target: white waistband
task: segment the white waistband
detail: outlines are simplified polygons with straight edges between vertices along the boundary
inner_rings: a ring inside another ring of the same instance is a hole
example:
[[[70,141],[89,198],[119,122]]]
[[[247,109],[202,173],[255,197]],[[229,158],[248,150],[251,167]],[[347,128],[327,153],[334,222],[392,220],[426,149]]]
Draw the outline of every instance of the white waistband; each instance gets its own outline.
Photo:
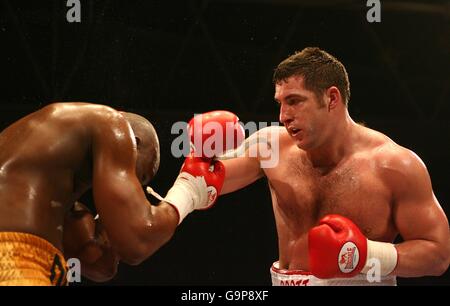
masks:
[[[380,277],[379,279],[369,277],[365,274],[360,274],[351,278],[344,278],[322,279],[316,277],[309,272],[301,270],[287,270],[279,268],[279,263],[277,260],[270,269],[273,286],[396,286],[397,284],[395,276]]]

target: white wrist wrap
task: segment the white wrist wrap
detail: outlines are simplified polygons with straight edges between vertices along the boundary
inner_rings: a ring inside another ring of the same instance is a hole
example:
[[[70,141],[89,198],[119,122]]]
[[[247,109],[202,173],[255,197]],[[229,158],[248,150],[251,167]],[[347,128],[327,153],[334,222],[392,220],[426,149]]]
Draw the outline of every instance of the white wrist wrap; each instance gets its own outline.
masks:
[[[182,171],[177,178],[172,188],[168,192],[164,200],[177,208],[179,215],[179,220],[178,224],[180,224],[185,217],[194,210],[204,208],[207,206],[207,201],[208,197],[207,186],[204,177],[195,177],[190,174]]]
[[[378,264],[380,268],[380,272],[381,276],[386,276],[390,274],[395,268],[397,264],[398,256],[397,251],[394,244],[390,243],[367,240],[367,258],[366,263],[364,267],[361,272],[366,273],[373,268]]]

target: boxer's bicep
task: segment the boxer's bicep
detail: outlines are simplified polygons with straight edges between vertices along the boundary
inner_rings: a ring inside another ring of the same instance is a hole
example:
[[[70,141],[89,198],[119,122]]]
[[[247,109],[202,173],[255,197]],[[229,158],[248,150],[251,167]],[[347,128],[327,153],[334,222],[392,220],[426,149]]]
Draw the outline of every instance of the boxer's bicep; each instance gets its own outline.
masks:
[[[394,192],[393,215],[396,226],[404,241],[396,245],[398,256],[398,263],[394,272],[397,275],[405,277],[412,277],[428,275],[440,275],[447,270],[450,256],[450,241],[448,223],[447,219],[432,190],[430,178],[424,164],[418,159],[407,164],[407,166],[400,170],[401,176],[397,177],[398,184],[394,184]],[[408,157],[404,160],[408,161]]]
[[[225,167],[225,179],[221,194],[229,193],[243,188],[252,183],[263,176],[264,174],[260,166],[259,162],[256,158],[248,157],[240,157],[222,161]]]
[[[278,156],[278,145],[279,147],[278,136],[279,130],[269,127],[260,130],[248,137],[237,151],[237,157],[221,160],[225,167],[225,179],[221,194],[230,193],[245,187],[264,176],[263,166],[267,164],[270,166],[271,162],[276,161],[273,156]]]
[[[395,224],[401,236],[406,240],[420,239],[438,243],[448,243],[449,236],[448,223],[446,216],[433,192],[430,176],[424,164],[416,155],[406,157],[406,162],[398,168],[402,178],[401,182],[397,183],[394,192],[394,218]]]

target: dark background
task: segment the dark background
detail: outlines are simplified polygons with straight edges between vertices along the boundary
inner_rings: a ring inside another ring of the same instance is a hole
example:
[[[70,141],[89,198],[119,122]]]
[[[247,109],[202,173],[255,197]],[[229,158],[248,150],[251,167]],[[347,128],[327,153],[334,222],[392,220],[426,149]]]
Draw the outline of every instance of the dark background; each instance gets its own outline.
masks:
[[[170,144],[177,135],[171,135],[170,129],[173,123],[180,120],[187,121],[195,113],[218,109],[227,109],[239,114],[241,121],[278,121],[278,107],[273,101],[272,70],[282,59],[307,46],[318,46],[333,54],[344,63],[350,76],[352,97],[349,106],[352,117],[386,134],[398,143],[417,152],[428,166],[436,195],[449,216],[450,125],[450,1],[382,1],[381,23],[369,23],[366,19],[366,1],[335,0],[319,1],[284,0],[208,1],[157,1],[81,0],[81,23],[67,23],[65,0],[44,1],[0,0],[0,123],[2,128],[26,114],[54,101],[86,101],[104,104],[145,115],[154,123],[161,141],[161,168],[152,186],[163,195],[170,188],[183,161],[170,155]],[[213,209],[205,212],[194,212],[182,223],[172,240],[141,265],[132,267],[121,264],[116,278],[107,284],[117,285],[270,285],[269,269],[278,252],[272,208],[266,181],[261,180],[247,188],[221,198]],[[450,272],[443,276],[412,279],[399,279],[399,284],[450,284]],[[94,284],[84,279],[82,284]]]

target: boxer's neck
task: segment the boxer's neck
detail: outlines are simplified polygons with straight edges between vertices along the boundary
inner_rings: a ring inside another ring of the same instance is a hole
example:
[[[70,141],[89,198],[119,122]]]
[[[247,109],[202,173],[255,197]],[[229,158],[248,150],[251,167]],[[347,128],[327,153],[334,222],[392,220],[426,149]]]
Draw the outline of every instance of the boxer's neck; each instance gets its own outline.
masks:
[[[340,162],[344,160],[354,152],[355,145],[359,136],[359,131],[358,126],[349,115],[348,110],[345,110],[345,114],[343,114],[342,119],[336,120],[336,122],[333,126],[333,133],[327,137],[323,144],[316,148],[307,151],[307,156],[313,166],[319,168],[323,167],[330,168],[337,166]]]

